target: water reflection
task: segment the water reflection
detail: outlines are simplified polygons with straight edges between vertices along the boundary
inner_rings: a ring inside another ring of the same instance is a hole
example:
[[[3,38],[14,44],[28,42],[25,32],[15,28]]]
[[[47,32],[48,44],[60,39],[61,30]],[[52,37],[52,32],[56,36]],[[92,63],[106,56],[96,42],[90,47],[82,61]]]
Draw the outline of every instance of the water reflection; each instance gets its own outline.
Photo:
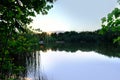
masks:
[[[94,51],[100,54],[101,54],[111,57],[120,57],[120,46],[118,46],[110,44],[101,44],[87,43],[80,44],[76,43],[77,44],[50,44],[42,45],[40,46],[40,50],[44,51],[45,52],[50,49],[54,51],[62,51],[71,52],[75,52],[79,50],[84,51],[82,52],[86,51],[84,52]]]
[[[119,60],[120,54],[120,48],[117,46],[113,46],[109,44],[105,45],[99,44],[61,44],[51,44],[47,45],[47,44],[45,45],[40,45],[40,49],[37,51],[31,54],[26,55],[25,57],[24,64],[26,68],[25,74],[25,78],[32,80],[120,80],[119,74],[120,74],[119,70],[120,64],[120,58]]]
[[[56,51],[58,52],[54,51],[50,51],[50,50],[46,52],[42,52],[41,50],[42,63],[41,61],[42,66],[44,66],[44,70],[49,80],[120,80],[119,74],[120,74],[119,70],[120,64],[120,59],[118,58],[110,58],[103,55],[97,54],[98,53],[91,51],[93,52],[86,52],[78,51],[74,52],[74,54],[71,53],[73,52],[69,52],[69,53],[65,51]]]
[[[29,80],[48,80],[46,76],[42,71],[41,66],[41,59],[40,52],[38,51],[35,52],[37,53],[33,53],[31,57],[27,57],[26,60],[26,76],[28,79]]]

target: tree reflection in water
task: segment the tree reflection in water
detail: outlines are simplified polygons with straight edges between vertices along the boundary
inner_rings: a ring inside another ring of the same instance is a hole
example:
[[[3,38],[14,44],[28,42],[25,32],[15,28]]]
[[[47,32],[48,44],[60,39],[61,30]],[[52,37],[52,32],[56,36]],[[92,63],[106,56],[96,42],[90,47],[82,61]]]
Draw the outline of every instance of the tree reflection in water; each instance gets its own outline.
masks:
[[[20,80],[48,80],[46,75],[42,72],[41,66],[41,62],[40,51],[34,51],[36,52],[27,53],[19,55],[17,54],[13,55],[14,57],[14,61],[13,62],[15,66],[23,66],[24,68],[24,70],[19,72],[18,74],[11,74],[11,78],[10,76],[11,79]]]
[[[82,52],[86,51],[84,52],[94,51],[100,54],[105,55],[109,57],[119,57],[120,59],[120,46],[115,45],[111,44],[101,43],[97,44],[93,43],[73,43],[75,44],[69,43],[65,43],[67,44],[64,43],[62,44],[50,44],[42,45],[42,47],[40,47],[40,50],[44,51],[44,52],[50,49],[54,51],[58,51],[56,50],[60,51],[75,52],[79,50],[84,51]]]
[[[41,62],[40,51],[36,51],[35,53],[31,54],[31,58],[30,56],[26,57],[26,73],[25,77],[26,77],[31,80],[48,80],[45,74],[43,73],[41,67],[42,69],[41,64]]]
[[[85,44],[67,44],[63,43],[65,44],[48,44],[40,45],[40,46],[36,51],[29,53],[27,53],[19,55],[15,55],[15,59],[14,63],[17,65],[21,65],[25,67],[25,71],[24,71],[19,74],[23,74],[19,76],[22,77],[20,80],[48,80],[46,74],[45,75],[43,70],[42,72],[43,68],[42,70],[41,60],[40,51],[41,51],[45,52],[50,49],[53,51],[64,51],[73,53],[79,50],[84,52],[85,50],[85,52],[94,51],[100,54],[105,55],[109,57],[116,57],[120,58],[120,46],[114,46],[110,44],[97,44],[91,43],[87,44],[83,43]]]

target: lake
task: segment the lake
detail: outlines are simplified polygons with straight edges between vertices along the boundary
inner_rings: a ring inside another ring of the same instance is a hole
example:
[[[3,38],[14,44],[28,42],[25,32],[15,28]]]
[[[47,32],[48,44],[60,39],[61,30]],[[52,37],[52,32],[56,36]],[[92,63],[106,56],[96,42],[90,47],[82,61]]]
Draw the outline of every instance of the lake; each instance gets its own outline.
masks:
[[[117,47],[112,47],[109,45],[105,46],[104,49],[100,45],[98,46],[90,45],[92,46],[84,45],[78,45],[80,46],[71,45],[67,46],[63,44],[59,45],[55,45],[51,47],[48,46],[46,47],[42,45],[43,46],[40,46],[41,49],[35,53],[32,54],[32,58],[26,58],[26,80],[120,80],[120,60],[119,49],[115,48]],[[62,46],[64,47],[59,47]]]

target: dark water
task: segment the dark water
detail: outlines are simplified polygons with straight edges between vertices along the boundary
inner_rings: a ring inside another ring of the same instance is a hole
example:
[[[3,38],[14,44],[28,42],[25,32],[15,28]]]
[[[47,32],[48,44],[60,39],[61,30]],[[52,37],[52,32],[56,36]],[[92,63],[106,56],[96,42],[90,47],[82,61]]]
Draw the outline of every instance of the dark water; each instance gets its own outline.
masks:
[[[110,45],[96,45],[88,44],[90,45],[82,44],[58,44],[56,45],[40,45],[40,50],[37,51],[27,58],[26,59],[26,70],[25,79],[28,80],[120,80],[120,52],[119,47]]]

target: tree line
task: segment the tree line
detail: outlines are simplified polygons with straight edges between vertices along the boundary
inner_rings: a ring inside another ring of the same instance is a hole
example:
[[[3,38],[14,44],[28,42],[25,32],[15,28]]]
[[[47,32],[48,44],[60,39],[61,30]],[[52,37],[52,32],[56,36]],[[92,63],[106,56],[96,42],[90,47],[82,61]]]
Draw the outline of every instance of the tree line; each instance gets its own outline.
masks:
[[[52,33],[49,35],[45,32],[44,32],[40,34],[38,34],[39,38],[40,41],[44,41],[46,43],[113,43],[114,39],[120,36],[120,33],[119,32],[115,32],[111,31],[104,33],[106,34],[101,34],[101,30],[96,30],[98,31],[91,32],[85,31],[87,32],[81,32],[70,31],[68,32],[69,31],[65,32],[61,33],[63,32],[59,33]]]

